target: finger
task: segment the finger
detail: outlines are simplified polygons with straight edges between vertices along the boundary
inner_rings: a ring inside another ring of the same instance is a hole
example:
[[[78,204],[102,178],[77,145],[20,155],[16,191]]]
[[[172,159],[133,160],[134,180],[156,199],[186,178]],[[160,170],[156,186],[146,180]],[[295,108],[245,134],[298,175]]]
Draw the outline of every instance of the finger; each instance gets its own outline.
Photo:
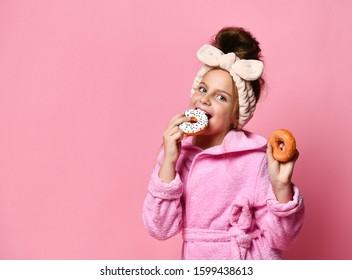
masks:
[[[174,125],[176,126],[171,126],[168,130],[168,134],[171,135],[177,132],[181,132],[181,128],[180,130],[179,125]]]
[[[169,140],[173,141],[177,140],[178,141],[183,139],[183,132],[177,127],[179,126],[173,126],[175,127],[171,127],[167,133],[165,133],[164,137]]]
[[[272,147],[270,143],[268,143],[267,146],[266,154],[267,154],[268,161],[273,161],[275,160],[273,156],[273,151]]]
[[[185,116],[179,116],[179,117],[172,120],[172,122],[170,122],[169,126],[178,126],[182,123],[190,121],[190,118]]]
[[[186,117],[184,113],[178,113],[180,114],[176,114],[170,121],[169,124],[174,124],[175,122],[179,122],[181,123],[190,119],[187,117]]]
[[[178,126],[175,126],[171,128],[170,131],[170,136],[174,135],[175,134],[179,134],[179,133],[183,134],[183,133]]]
[[[299,153],[297,149],[296,149],[293,156],[287,163],[287,164],[291,164],[294,165],[297,160],[299,156]]]
[[[177,114],[171,118],[172,119],[168,122],[171,123],[177,119],[185,115],[182,113],[178,113],[180,114]]]
[[[183,132],[180,130],[179,130],[175,132],[171,135],[170,136],[170,141],[178,143],[181,142],[182,138],[183,140]]]
[[[183,116],[180,114],[179,114],[175,116],[169,123],[165,131],[166,134],[169,134],[171,130],[175,128],[175,127],[179,128],[177,127],[182,123],[189,120],[188,119],[188,118],[184,116]]]
[[[295,153],[293,158],[294,162],[295,160],[296,162],[299,157],[299,152],[296,148]]]

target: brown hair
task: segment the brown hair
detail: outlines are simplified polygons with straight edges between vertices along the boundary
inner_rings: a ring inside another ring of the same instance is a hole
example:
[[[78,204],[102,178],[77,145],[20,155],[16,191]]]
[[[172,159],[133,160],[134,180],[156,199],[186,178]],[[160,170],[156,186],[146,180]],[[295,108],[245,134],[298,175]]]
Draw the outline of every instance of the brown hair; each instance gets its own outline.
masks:
[[[224,53],[234,52],[240,59],[255,59],[260,60],[261,56],[262,57],[260,48],[259,43],[252,34],[248,31],[242,28],[238,27],[225,27],[218,32],[214,37],[211,44],[219,49]],[[258,80],[252,81],[250,82],[254,91],[256,99],[258,102],[262,89],[264,88],[265,82],[263,78],[259,78]]]

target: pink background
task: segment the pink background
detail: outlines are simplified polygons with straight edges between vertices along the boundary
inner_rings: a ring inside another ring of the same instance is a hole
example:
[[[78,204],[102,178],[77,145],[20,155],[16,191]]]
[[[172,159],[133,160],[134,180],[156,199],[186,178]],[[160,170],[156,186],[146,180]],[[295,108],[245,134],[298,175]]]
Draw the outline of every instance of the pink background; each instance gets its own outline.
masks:
[[[0,259],[176,259],[180,258],[181,236],[162,242],[149,237],[142,224],[141,211],[149,178],[164,130],[171,116],[187,108],[191,83],[199,66],[195,56],[195,51],[223,26],[232,25],[244,26],[253,32],[261,43],[266,66],[265,75],[268,87],[258,105],[256,115],[246,128],[267,137],[274,129],[285,127],[295,134],[301,155],[293,178],[304,194],[307,208],[305,225],[295,245],[285,256],[290,259],[352,259],[352,206],[351,145],[352,97],[351,68],[351,1],[303,1],[231,1],[198,0],[194,1],[32,0],[0,0]]]

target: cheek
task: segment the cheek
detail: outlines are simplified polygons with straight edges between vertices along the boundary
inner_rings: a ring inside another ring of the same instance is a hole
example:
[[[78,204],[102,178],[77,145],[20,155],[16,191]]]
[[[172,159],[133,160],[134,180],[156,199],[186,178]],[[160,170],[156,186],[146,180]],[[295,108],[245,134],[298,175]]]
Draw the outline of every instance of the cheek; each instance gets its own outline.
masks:
[[[193,99],[190,99],[189,103],[189,107],[192,107],[194,103]]]
[[[230,119],[231,124],[235,125],[236,123],[237,125],[238,118],[238,114],[236,108],[233,108],[231,112]]]
[[[231,121],[233,118],[233,111],[228,107],[220,106],[216,106],[215,110],[214,110],[218,116],[220,118],[224,121]]]
[[[232,106],[229,108],[227,108],[226,113],[224,115],[225,118],[229,124],[233,124],[237,122],[237,115],[235,110]]]
[[[197,94],[195,93],[194,93],[191,98],[189,102],[189,106],[191,106],[196,103],[197,99],[195,95]]]

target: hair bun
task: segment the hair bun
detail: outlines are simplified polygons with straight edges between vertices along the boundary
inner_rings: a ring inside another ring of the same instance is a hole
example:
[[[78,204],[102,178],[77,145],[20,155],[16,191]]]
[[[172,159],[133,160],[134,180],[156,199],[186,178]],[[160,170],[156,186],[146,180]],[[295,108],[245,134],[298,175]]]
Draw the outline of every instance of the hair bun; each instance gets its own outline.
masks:
[[[221,50],[225,53],[234,52],[239,58],[244,59],[259,59],[261,55],[260,53],[261,51],[258,41],[253,37],[251,33],[242,28],[236,27],[225,27],[218,32],[213,40],[212,45],[213,45]]]

